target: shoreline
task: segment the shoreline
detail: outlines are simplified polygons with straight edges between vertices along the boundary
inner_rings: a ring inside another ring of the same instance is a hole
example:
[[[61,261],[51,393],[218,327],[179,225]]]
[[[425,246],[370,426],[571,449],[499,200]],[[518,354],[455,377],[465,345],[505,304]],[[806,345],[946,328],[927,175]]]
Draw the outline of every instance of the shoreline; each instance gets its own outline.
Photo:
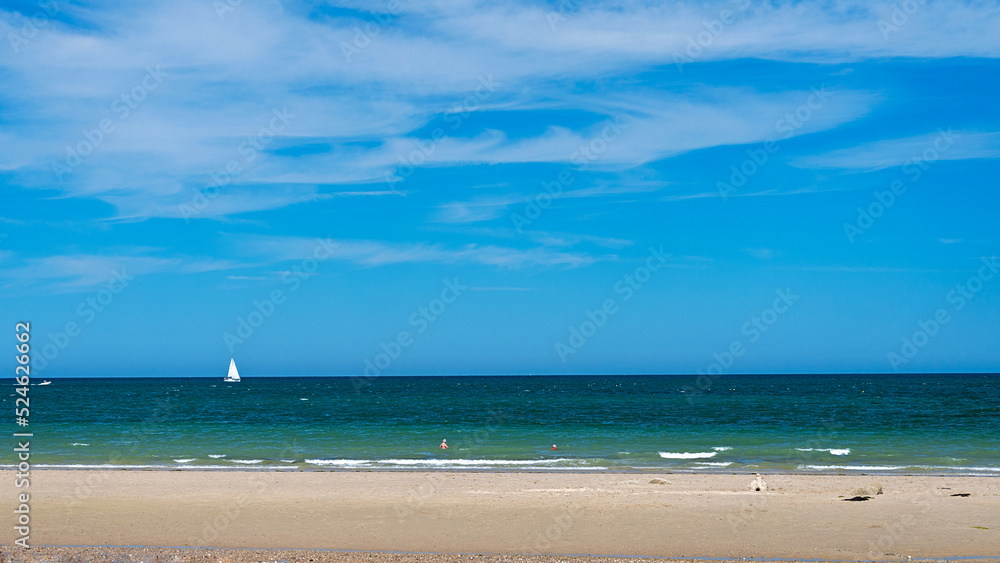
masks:
[[[765,475],[767,492],[750,491],[750,474],[636,473],[606,472],[408,471],[329,470],[309,471],[265,471],[241,469],[233,471],[172,470],[112,471],[46,470],[31,474],[31,543],[39,545],[172,546],[238,549],[288,549],[451,554],[613,554],[674,559],[736,559],[743,558],[865,561],[1000,555],[1000,481],[969,476]],[[863,502],[843,502],[874,482],[884,491]],[[15,500],[14,471],[1,471],[0,478],[6,499]],[[0,537],[7,545],[13,542],[13,530],[7,527]]]
[[[550,467],[546,468],[474,468],[448,467],[437,469],[422,466],[418,468],[402,467],[370,467],[356,468],[281,466],[196,466],[174,465],[94,465],[90,464],[64,465],[39,464],[31,466],[34,471],[97,471],[184,472],[313,473],[396,473],[519,474],[573,474],[588,475],[611,474],[646,475],[704,475],[751,476],[758,473],[775,476],[832,477],[945,477],[1000,478],[1000,471],[964,472],[910,472],[845,469],[825,472],[815,471],[754,469],[737,470],[633,468],[608,468],[598,467],[591,469],[576,467],[563,469]],[[17,466],[0,464],[0,473],[14,470]]]

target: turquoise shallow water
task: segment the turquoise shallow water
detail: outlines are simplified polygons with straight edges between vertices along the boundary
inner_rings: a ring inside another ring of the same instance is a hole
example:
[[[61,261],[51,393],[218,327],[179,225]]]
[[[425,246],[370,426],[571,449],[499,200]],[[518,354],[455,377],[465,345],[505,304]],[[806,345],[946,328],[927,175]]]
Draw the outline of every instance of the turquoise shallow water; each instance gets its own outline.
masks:
[[[36,467],[169,467],[345,469],[451,469],[588,470],[851,472],[1000,474],[1000,377],[993,375],[902,376],[875,375],[724,376],[700,393],[694,376],[456,377],[381,377],[377,379],[264,377],[246,378],[239,384],[225,384],[220,378],[132,379],[55,379],[51,385],[31,388],[32,461]],[[12,410],[15,395],[3,398]],[[443,438],[452,448],[437,448]]]

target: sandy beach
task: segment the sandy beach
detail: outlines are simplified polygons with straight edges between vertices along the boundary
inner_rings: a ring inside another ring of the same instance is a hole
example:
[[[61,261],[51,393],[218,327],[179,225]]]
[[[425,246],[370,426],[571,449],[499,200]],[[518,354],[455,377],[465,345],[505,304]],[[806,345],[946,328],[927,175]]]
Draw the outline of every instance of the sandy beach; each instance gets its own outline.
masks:
[[[983,477],[765,475],[767,492],[749,491],[752,476],[712,474],[369,472],[138,471],[35,470],[31,483],[31,544],[38,546],[151,546],[382,551],[439,553],[556,554],[690,558],[769,558],[851,560],[1000,556],[1000,479]],[[861,487],[875,482],[884,490],[867,501],[846,501]],[[4,471],[5,498],[16,499],[13,472]],[[14,538],[10,525],[4,528],[3,543],[10,545]]]

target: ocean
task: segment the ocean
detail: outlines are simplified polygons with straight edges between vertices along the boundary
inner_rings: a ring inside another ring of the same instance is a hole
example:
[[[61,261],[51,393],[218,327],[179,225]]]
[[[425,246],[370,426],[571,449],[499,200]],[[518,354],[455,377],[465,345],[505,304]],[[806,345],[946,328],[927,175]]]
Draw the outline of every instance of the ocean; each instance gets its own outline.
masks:
[[[247,377],[237,384],[222,383],[221,378],[53,379],[51,385],[30,387],[31,425],[14,432],[30,431],[33,468],[124,468],[310,470],[493,470],[590,471],[965,474],[1000,476],[1000,375],[730,375],[710,380],[687,376],[380,377],[372,379],[341,377]],[[3,399],[13,412],[15,393]],[[437,447],[446,438],[449,450]]]

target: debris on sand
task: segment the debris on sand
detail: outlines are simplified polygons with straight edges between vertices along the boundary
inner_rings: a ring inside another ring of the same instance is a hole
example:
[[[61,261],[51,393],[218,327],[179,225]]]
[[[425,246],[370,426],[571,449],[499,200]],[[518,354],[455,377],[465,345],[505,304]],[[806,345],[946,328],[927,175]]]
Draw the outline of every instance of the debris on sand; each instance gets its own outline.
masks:
[[[857,496],[866,496],[873,497],[877,495],[883,494],[882,486],[878,483],[873,482],[866,485],[856,490],[853,494]]]

